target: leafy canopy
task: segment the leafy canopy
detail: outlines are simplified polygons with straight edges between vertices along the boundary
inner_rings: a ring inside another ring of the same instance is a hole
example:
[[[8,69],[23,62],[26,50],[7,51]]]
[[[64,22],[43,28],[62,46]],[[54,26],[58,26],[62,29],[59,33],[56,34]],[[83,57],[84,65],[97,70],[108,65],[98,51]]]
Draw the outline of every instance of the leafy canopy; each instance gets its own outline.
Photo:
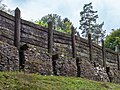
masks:
[[[72,23],[68,18],[64,18],[63,20],[60,18],[62,17],[56,14],[49,14],[45,16],[43,16],[40,20],[36,20],[35,23],[42,26],[47,27],[48,27],[47,23],[48,21],[52,21],[53,25],[53,29],[54,29],[61,32],[66,33],[70,33],[71,32],[70,28],[72,24]]]
[[[105,47],[107,48],[111,48],[109,49],[115,50],[116,45],[119,49],[120,51],[120,29],[116,29],[118,30],[112,30],[112,32],[110,34],[106,36],[105,43]]]

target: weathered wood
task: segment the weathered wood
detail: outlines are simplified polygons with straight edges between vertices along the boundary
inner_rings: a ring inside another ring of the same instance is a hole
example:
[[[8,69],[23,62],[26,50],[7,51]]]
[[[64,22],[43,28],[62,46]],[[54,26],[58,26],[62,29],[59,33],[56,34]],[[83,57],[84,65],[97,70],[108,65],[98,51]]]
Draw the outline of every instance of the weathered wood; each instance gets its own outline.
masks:
[[[75,30],[73,26],[71,28],[71,32],[72,44],[72,50],[73,58],[76,58],[76,50],[75,41],[76,43],[75,36]]]
[[[106,72],[108,76],[110,82],[112,82],[113,78],[111,75],[110,68],[111,67],[106,67]]]
[[[33,23],[34,22],[27,21],[22,19],[21,21],[22,25],[30,27],[38,30],[43,31],[47,33],[48,32],[47,28],[44,27]]]
[[[117,60],[118,66],[118,70],[120,70],[120,63],[119,52],[117,54]]]
[[[14,16],[11,15],[6,13],[7,12],[5,12],[1,10],[0,11],[0,16],[4,17],[10,20],[14,21]]]
[[[14,40],[14,46],[18,48],[19,50],[20,46],[20,37],[21,23],[20,12],[19,8],[16,8],[15,11],[15,27]]]
[[[62,44],[71,45],[71,41],[66,40],[62,39],[60,39],[54,38],[54,43],[58,43]]]
[[[55,36],[66,37],[67,38],[71,38],[71,35],[69,34],[63,33],[55,30],[54,33]]]
[[[106,67],[106,63],[105,52],[104,40],[102,40],[102,53],[103,63],[103,67]]]
[[[21,42],[27,43],[30,44],[44,48],[48,49],[46,48],[48,48],[46,41],[41,41],[43,40],[40,41],[29,38],[27,38],[21,37]]]
[[[71,41],[71,38],[64,36],[58,35],[60,34],[56,35],[54,33],[54,38],[63,40],[70,41]]]
[[[52,22],[50,22],[52,21],[48,22],[48,53],[52,53],[53,43],[53,35]]]
[[[91,34],[88,34],[88,39],[89,51],[89,58],[91,62],[92,60],[92,43],[91,38]]]
[[[47,37],[48,32],[43,31],[45,30],[40,30],[29,26],[23,25],[22,24],[22,28],[21,33],[25,33],[30,35],[38,37],[45,38]]]
[[[54,54],[56,55],[52,55],[52,60],[53,72],[54,75],[57,75],[56,64],[56,60],[58,60],[59,56],[58,54]]]
[[[25,59],[24,50],[19,50],[19,70],[24,70],[25,64]]]
[[[81,76],[81,72],[80,63],[80,58],[78,56],[76,59],[77,72],[77,77],[80,77]]]
[[[26,38],[33,39],[35,41],[41,42],[44,41],[42,42],[47,44],[48,43],[47,38],[47,36],[45,37],[46,36],[42,37],[36,36],[25,33],[22,33],[21,35],[21,39],[24,38],[28,39]]]
[[[29,46],[26,44],[25,44],[21,46],[19,52],[19,57],[20,59],[19,64],[19,68],[20,70],[24,70],[25,64],[25,60],[26,62],[25,58],[24,51],[28,50]]]

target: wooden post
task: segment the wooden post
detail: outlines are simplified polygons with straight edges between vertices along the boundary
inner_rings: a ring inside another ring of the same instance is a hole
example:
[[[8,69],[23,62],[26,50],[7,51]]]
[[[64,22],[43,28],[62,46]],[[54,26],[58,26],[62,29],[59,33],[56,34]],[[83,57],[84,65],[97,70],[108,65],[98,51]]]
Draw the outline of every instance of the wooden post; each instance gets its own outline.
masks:
[[[54,75],[57,75],[57,71],[56,64],[57,66],[56,61],[58,60],[59,56],[57,53],[56,55],[52,55],[52,60],[53,72]]]
[[[106,67],[106,62],[105,55],[105,51],[104,40],[102,40],[102,53],[103,63],[103,67]]]
[[[117,54],[117,62],[118,70],[120,70],[120,65],[119,52],[119,46],[117,44],[115,47],[115,51]]]
[[[75,41],[76,43],[75,38],[75,30],[73,26],[71,28],[71,32],[72,44],[72,52],[73,58],[76,58],[76,50]]]
[[[112,82],[111,72],[110,71],[110,67],[106,67],[106,72],[108,76],[110,82]]]
[[[14,39],[14,46],[18,48],[19,50],[20,46],[20,37],[21,23],[20,12],[19,8],[16,8],[15,11],[15,26]]]
[[[25,58],[24,51],[28,50],[29,46],[26,44],[25,44],[21,46],[19,50],[19,70],[24,70],[25,68],[24,69],[25,65],[25,60],[26,62]]]
[[[53,43],[53,35],[52,22],[50,22],[52,21],[48,22],[48,53],[52,53]]]
[[[81,76],[81,72],[80,63],[80,58],[78,56],[76,59],[77,72],[77,77],[80,77]]]
[[[119,55],[119,51],[117,54],[117,58],[118,66],[118,70],[120,70],[120,62]]]
[[[91,62],[92,60],[92,43],[91,38],[91,34],[88,34],[88,39],[89,51],[89,58]]]

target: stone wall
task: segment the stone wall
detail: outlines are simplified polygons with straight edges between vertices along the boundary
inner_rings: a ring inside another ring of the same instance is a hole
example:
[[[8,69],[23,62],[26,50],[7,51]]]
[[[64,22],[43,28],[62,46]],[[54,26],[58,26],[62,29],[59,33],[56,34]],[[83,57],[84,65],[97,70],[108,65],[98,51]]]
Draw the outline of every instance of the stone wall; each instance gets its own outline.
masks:
[[[92,64],[87,60],[81,60],[79,65],[81,66],[79,66],[81,69],[81,73],[80,77],[85,78],[92,80],[100,81],[109,82],[109,78],[106,72],[104,67],[102,67],[99,63],[95,64],[97,65],[95,66]]]
[[[29,44],[28,46],[29,46],[28,50],[24,51],[25,59],[25,71],[31,73],[37,73],[37,72],[43,75],[52,75],[53,74],[53,70],[51,69],[53,69],[52,64],[52,58],[50,54],[48,54],[46,49],[32,45]]]
[[[77,76],[77,72],[76,61],[74,58],[68,57],[58,56],[58,59],[55,60],[56,65],[54,66],[56,67],[54,67],[56,71],[56,75],[63,76]]]
[[[18,51],[15,47],[10,45],[6,43],[4,43],[0,41],[0,71],[18,71],[19,69],[19,55]]]

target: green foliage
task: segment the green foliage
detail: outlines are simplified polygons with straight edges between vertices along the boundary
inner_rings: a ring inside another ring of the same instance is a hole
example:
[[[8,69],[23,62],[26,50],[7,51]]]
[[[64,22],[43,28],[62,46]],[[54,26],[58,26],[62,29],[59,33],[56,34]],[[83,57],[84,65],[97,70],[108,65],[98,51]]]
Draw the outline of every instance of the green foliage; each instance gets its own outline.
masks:
[[[118,90],[120,89],[120,85],[109,83],[105,83],[93,81],[85,79],[73,77],[69,77],[53,76],[42,76],[36,73],[37,74],[28,74],[20,72],[0,72],[0,90]]]
[[[41,26],[48,28],[48,24],[47,23],[42,21],[43,20],[36,20],[35,23]]]
[[[80,12],[81,19],[80,22],[80,27],[79,28],[81,29],[82,33],[81,33],[83,37],[87,38],[87,37],[90,32],[92,36],[92,40],[97,43],[99,42],[99,40],[104,38],[105,34],[105,30],[102,29],[102,28],[104,24],[104,22],[100,23],[102,24],[97,24],[97,17],[98,19],[97,11],[94,11],[93,8],[92,3],[88,3],[90,4],[85,4],[83,8],[83,11]]]
[[[118,46],[120,51],[120,29],[116,29],[118,30],[114,30],[109,34],[111,35],[107,35],[105,41],[105,47],[107,48],[111,48],[109,49],[115,50],[115,47]]]
[[[52,21],[53,25],[53,29],[58,31],[61,32],[66,33],[70,33],[71,32],[70,28],[72,24],[72,22],[69,22],[71,21],[67,18],[66,18],[62,20],[61,18],[62,17],[56,14],[49,14],[43,17],[39,20],[36,20],[35,23],[42,26],[47,27],[48,27],[47,23],[48,21]]]

